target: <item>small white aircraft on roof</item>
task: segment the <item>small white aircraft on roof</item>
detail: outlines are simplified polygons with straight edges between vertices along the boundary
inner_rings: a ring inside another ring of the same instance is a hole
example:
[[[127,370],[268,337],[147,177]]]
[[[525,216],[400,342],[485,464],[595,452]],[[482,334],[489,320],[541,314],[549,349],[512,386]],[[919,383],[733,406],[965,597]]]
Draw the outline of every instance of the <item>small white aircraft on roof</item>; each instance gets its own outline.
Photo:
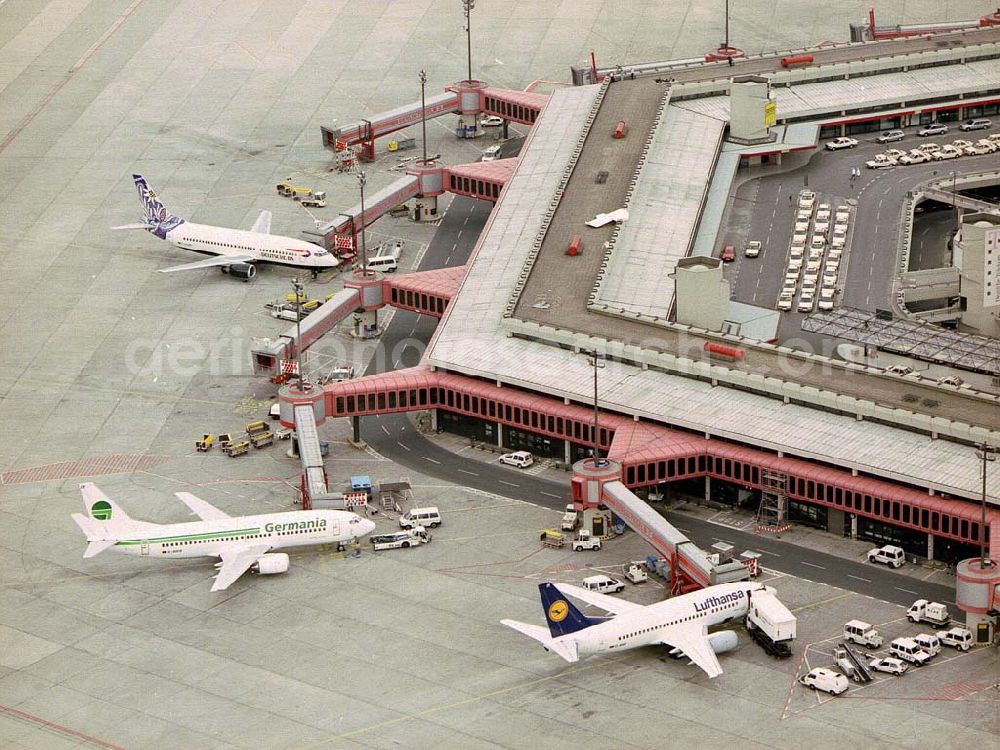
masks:
[[[351,512],[339,510],[294,511],[239,517],[232,517],[198,497],[186,492],[175,493],[202,521],[166,525],[134,520],[92,483],[82,483],[81,488],[86,515],[74,513],[72,517],[87,537],[88,545],[83,558],[90,558],[111,547],[128,554],[161,559],[200,557],[208,556],[221,559],[211,592],[224,590],[250,569],[261,574],[285,573],[289,566],[288,554],[272,552],[278,549],[359,539],[375,530],[375,523]]]
[[[247,282],[257,274],[256,263],[262,262],[310,269],[314,276],[320,271],[336,267],[340,262],[325,249],[303,240],[270,234],[271,211],[262,211],[250,231],[193,223],[169,213],[141,175],[132,174],[146,218],[140,223],[112,227],[112,229],[143,229],[181,248],[216,257],[159,270],[163,273],[216,267]]]
[[[753,593],[767,591],[773,594],[775,589],[758,583],[740,582],[721,584],[645,606],[570,585],[544,582],[538,585],[549,629],[508,619],[500,622],[534,639],[569,662],[577,662],[580,655],[613,652],[651,645],[666,645],[678,650],[713,678],[723,673],[716,655],[734,649],[739,643],[734,631],[707,632],[709,627],[746,616]],[[564,594],[569,594],[612,614],[610,618],[585,616]]]

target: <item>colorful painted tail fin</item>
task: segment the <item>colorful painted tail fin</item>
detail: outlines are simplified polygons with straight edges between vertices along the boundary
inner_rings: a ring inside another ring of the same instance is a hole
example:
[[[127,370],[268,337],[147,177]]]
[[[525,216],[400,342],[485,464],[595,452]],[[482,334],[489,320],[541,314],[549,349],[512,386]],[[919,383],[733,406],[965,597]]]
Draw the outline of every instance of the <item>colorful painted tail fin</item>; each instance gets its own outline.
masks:
[[[161,238],[165,238],[166,232],[180,225],[184,220],[170,213],[161,202],[154,191],[149,187],[144,177],[139,174],[133,174],[133,179],[136,186],[143,209],[146,228]]]
[[[585,615],[552,583],[539,583],[539,590],[544,611],[551,635],[555,638],[573,633],[599,623],[604,622],[604,618],[592,618]]]
[[[131,517],[92,483],[82,483],[80,487],[86,514],[71,514],[74,520],[87,537],[89,544],[84,557],[91,557],[112,546],[122,538],[141,536],[156,528],[156,524],[136,520]]]

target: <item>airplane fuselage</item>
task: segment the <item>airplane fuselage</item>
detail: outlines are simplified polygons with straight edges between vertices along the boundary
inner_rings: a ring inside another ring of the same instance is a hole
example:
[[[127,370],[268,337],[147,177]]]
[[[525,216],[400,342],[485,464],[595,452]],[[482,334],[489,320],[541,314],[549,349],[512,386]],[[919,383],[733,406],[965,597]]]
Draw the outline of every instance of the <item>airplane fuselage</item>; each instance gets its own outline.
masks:
[[[635,612],[619,615],[607,621],[562,637],[557,640],[576,643],[578,654],[593,654],[627,649],[669,642],[670,627],[680,624],[702,623],[709,628],[735,618],[741,618],[748,613],[751,592],[763,588],[762,584],[742,582],[715,586],[651,605]]]
[[[350,512],[331,510],[297,511],[175,524],[160,524],[136,522],[135,533],[117,541],[113,548],[126,554],[164,558],[218,557],[230,550],[239,550],[255,544],[269,544],[272,551],[293,547],[351,541],[369,532],[371,523]]]
[[[305,241],[282,236],[183,221],[165,233],[164,239],[179,248],[204,254],[223,256],[230,255],[242,257],[250,256],[254,262],[264,262],[315,269],[333,268],[338,265],[337,259],[321,247]]]

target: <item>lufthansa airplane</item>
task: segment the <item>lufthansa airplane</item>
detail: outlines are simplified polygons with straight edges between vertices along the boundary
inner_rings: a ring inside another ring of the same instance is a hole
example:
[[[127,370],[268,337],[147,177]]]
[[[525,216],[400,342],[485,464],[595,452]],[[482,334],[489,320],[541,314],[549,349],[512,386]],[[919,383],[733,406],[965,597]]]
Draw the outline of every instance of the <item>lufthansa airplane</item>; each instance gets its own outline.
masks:
[[[546,582],[538,585],[549,629],[508,619],[500,622],[534,639],[569,662],[576,662],[583,654],[608,653],[649,645],[668,645],[681,652],[713,678],[723,673],[716,655],[734,649],[739,643],[734,631],[721,631],[709,634],[708,628],[746,615],[754,592],[774,592],[773,588],[757,583],[740,582],[717,585],[646,606],[637,604],[567,584],[556,585]],[[612,618],[586,617],[564,594],[569,594],[610,613]]]
[[[217,267],[235,277],[249,282],[256,274],[256,263],[263,262],[309,269],[314,276],[320,271],[336,267],[340,261],[323,248],[302,240],[270,234],[271,212],[263,210],[250,231],[193,223],[169,213],[141,175],[132,174],[145,214],[143,223],[112,227],[112,229],[143,229],[183,249],[214,256],[208,259],[162,269],[163,273]]]
[[[92,483],[80,484],[86,514],[71,514],[88,539],[88,545],[83,558],[90,558],[111,547],[123,553],[158,559],[205,557],[219,558],[217,574],[211,592],[225,590],[249,569],[261,574],[285,573],[289,566],[289,555],[274,550],[300,546],[352,541],[369,534],[376,528],[374,523],[351,512],[338,510],[293,511],[234,518],[190,493],[175,493],[202,521],[166,525],[134,520]]]

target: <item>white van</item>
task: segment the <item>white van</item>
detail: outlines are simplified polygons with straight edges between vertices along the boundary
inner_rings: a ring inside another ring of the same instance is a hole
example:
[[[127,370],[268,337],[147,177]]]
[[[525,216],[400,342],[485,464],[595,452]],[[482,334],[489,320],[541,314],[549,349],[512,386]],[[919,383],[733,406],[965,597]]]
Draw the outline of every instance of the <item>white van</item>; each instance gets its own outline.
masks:
[[[583,579],[583,587],[591,591],[602,593],[616,593],[621,591],[626,587],[623,582],[605,575],[596,575]]]
[[[917,666],[921,666],[927,663],[932,657],[918,645],[914,639],[908,638],[897,638],[891,642],[889,650],[891,655],[909,662]]]
[[[502,149],[500,144],[495,144],[488,147],[482,152],[480,160],[484,162],[489,161],[498,160],[502,158]]]
[[[503,464],[510,465],[519,468],[529,468],[533,463],[533,457],[531,453],[526,451],[516,451],[516,452],[504,454],[499,457],[498,461]]]
[[[932,657],[940,653],[941,649],[941,643],[938,637],[932,634],[921,633],[913,638],[915,643]]]
[[[384,273],[391,273],[396,271],[398,267],[398,254],[389,253],[377,255],[368,259],[367,266],[370,269],[380,271]]]
[[[858,620],[853,620],[848,622],[844,626],[843,637],[845,641],[850,641],[856,644],[872,648],[879,648],[883,641],[882,637],[878,632],[871,624]]]
[[[848,680],[846,676],[840,673],[827,668],[820,667],[813,669],[799,679],[800,683],[814,690],[818,689],[831,694],[836,695],[846,692],[849,686]]]
[[[402,514],[398,521],[401,528],[411,528],[416,526],[433,527],[439,526],[442,522],[441,516],[437,507],[427,507],[423,508],[414,508]]]

